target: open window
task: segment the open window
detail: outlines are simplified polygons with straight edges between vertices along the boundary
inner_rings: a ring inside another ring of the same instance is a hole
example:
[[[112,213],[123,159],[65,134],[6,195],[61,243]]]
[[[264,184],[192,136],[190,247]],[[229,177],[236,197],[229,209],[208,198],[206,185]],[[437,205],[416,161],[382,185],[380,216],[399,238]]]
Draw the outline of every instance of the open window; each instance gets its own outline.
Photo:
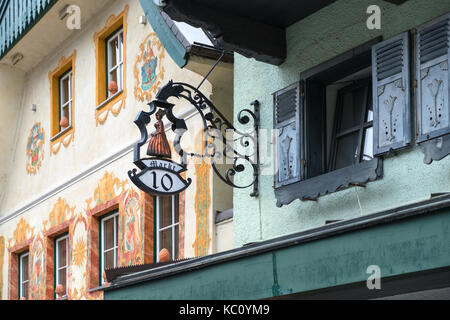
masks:
[[[274,184],[278,207],[289,203],[296,199],[305,200],[316,200],[320,196],[354,186],[361,186],[382,176],[382,156],[409,145],[411,140],[409,85],[409,41],[408,32],[381,42],[379,37],[318,66],[301,73],[299,82],[274,93],[274,117],[275,127],[278,131],[275,147],[277,169]]]

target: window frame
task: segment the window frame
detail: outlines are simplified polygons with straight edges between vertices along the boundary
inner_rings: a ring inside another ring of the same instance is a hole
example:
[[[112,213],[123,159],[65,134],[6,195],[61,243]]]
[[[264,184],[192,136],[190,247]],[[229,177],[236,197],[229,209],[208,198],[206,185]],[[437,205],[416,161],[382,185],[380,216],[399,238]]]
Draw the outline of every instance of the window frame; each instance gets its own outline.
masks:
[[[127,95],[126,83],[127,67],[127,19],[129,7],[128,3],[118,15],[113,14],[107,19],[103,28],[94,34],[95,55],[96,63],[96,79],[95,116],[96,126],[103,125],[107,120],[110,112],[117,116],[125,106],[125,102]],[[122,53],[121,62],[122,76],[118,85],[118,91],[113,95],[109,96],[108,85],[109,73],[108,66],[108,53],[107,40],[116,34],[119,30],[122,34]]]
[[[102,276],[105,269],[105,262],[104,255],[106,251],[114,250],[114,268],[118,266],[119,233],[119,210],[117,209],[109,213],[104,215],[99,218],[99,266],[100,270],[99,275],[99,284],[102,285],[105,283]],[[104,251],[105,243],[105,226],[104,228],[105,221],[112,220],[110,219],[114,219],[114,244],[113,248],[108,249]]]
[[[23,298],[29,299],[30,287],[29,288],[30,278],[30,269],[29,267],[30,263],[29,259],[30,259],[30,251],[26,251],[18,255],[18,265],[19,263],[18,270],[18,280],[19,284],[18,289],[18,299],[20,300],[23,296],[22,297],[23,290],[23,286],[24,284],[28,284],[28,296]],[[23,277],[23,264],[24,266],[23,260],[25,257],[29,260],[27,261],[28,267],[28,279],[24,281],[22,281]]]
[[[70,234],[66,233],[61,236],[55,238],[54,241],[54,251],[55,256],[54,271],[54,279],[55,289],[60,284],[59,281],[59,270],[65,268],[66,270],[66,282],[64,287],[65,293],[62,297],[67,297],[67,282],[68,278],[69,260],[69,235]],[[58,242],[65,240],[66,242],[66,264],[64,267],[60,267],[59,264],[59,249]],[[55,295],[56,297],[56,292]]]
[[[76,66],[75,64],[77,51],[74,50],[73,54],[67,58],[63,57],[61,58],[57,67],[49,73],[50,89],[50,152],[55,155],[58,153],[62,145],[67,148],[74,139],[75,123],[76,92],[75,84]],[[71,103],[69,115],[69,125],[65,130],[61,130],[60,124],[61,116],[61,92],[60,83],[61,77],[64,77],[69,71],[71,74],[71,82],[70,86],[71,96]]]
[[[179,244],[180,240],[179,235],[178,238],[178,243],[175,243],[175,239],[176,229],[178,227],[178,236],[180,230],[180,217],[179,206],[180,200],[179,195],[173,195],[171,196],[166,196],[171,198],[172,206],[171,204],[172,211],[171,224],[160,229],[161,216],[160,205],[160,196],[155,197],[155,214],[156,218],[155,229],[155,241],[156,243],[155,248],[156,252],[155,257],[156,262],[160,262],[159,261],[158,253],[162,250],[161,243],[160,233],[166,230],[171,229],[172,246],[171,251],[171,260],[178,260],[180,255],[179,248]],[[178,213],[178,218],[175,224],[175,211],[179,212]],[[178,256],[174,256],[177,251]]]
[[[105,64],[106,68],[105,72],[106,84],[105,91],[106,89],[106,101],[115,95],[109,96],[108,86],[111,79],[111,73],[119,69],[117,79],[118,90],[116,94],[123,91],[124,73],[123,74],[124,66],[124,57],[123,53],[124,49],[124,30],[123,26],[121,26],[109,35],[105,40]],[[116,60],[114,66],[112,60],[111,48],[110,44],[117,38],[119,45],[116,51]]]
[[[66,129],[62,130],[60,125],[58,122],[59,128],[59,134],[61,134],[72,127],[72,116],[73,94],[73,87],[72,85],[73,81],[73,77],[72,68],[71,68],[60,76],[58,80],[59,103],[59,122],[61,121],[63,114],[63,110],[67,105],[69,108],[68,112],[69,116],[68,118],[69,122],[69,126]],[[63,81],[68,79],[68,98],[67,102],[63,102],[64,94],[63,89],[64,91]]]

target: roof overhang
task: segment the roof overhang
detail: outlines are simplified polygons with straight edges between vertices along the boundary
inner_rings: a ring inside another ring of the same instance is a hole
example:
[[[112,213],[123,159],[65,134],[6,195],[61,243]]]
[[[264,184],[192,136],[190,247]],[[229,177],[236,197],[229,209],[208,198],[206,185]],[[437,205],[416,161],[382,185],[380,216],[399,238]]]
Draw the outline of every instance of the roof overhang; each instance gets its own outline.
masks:
[[[331,4],[337,0],[280,0],[276,1],[270,0],[248,0],[244,2],[240,0],[140,0],[142,4],[148,5],[152,1],[173,20],[185,22],[193,26],[203,28],[210,36],[211,40],[216,47],[227,50],[236,52],[245,56],[255,58],[256,60],[276,65],[282,64],[286,58],[286,28]],[[384,0],[388,2],[399,5],[408,0]]]

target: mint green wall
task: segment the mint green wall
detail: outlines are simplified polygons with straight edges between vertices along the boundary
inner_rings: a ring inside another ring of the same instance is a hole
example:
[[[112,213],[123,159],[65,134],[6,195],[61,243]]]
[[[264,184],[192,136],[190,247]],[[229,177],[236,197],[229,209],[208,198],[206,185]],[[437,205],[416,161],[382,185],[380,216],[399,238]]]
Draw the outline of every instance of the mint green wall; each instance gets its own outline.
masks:
[[[289,247],[229,261],[207,267],[179,273],[171,276],[105,292],[105,300],[125,300],[129,299],[154,300],[165,300],[169,299],[184,300],[207,299],[216,300],[259,299],[332,287],[340,285],[363,282],[368,280],[367,268],[371,265],[379,265],[381,274],[381,289],[386,278],[415,272],[426,271],[450,266],[450,213],[448,209],[439,211],[385,224],[375,226]]]
[[[432,0],[410,0],[399,7],[380,0],[340,0],[303,20],[287,28],[287,60],[279,67],[255,61],[236,54],[234,66],[235,77],[234,94],[235,116],[253,100],[258,99],[261,104],[261,127],[269,129],[273,127],[273,100],[272,93],[298,80],[300,72],[315,66],[380,35],[385,39],[410,29],[450,11],[450,1]],[[321,197],[317,202],[301,202],[297,200],[287,206],[277,208],[273,188],[273,176],[265,175],[260,178],[260,197],[256,199],[249,197],[250,190],[234,190],[234,246],[239,247],[246,243],[268,239],[283,235],[324,225],[326,220],[347,219],[361,215],[357,197],[358,193],[364,215],[429,198],[431,193],[450,192],[450,157],[428,165],[423,164],[424,156],[419,147],[414,146],[384,161],[384,177],[380,180],[368,183],[366,188],[352,188]],[[366,12],[368,6],[374,4],[380,6],[382,15],[381,30],[368,30],[365,22],[369,16]],[[267,147],[271,153],[272,147],[269,140]]]

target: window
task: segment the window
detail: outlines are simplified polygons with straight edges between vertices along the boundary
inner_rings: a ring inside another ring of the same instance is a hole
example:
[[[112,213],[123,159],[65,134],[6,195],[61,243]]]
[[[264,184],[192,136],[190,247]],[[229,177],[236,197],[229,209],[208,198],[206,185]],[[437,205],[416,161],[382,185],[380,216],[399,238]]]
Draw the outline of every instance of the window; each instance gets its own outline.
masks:
[[[74,137],[74,120],[75,98],[75,68],[76,50],[69,58],[62,57],[59,62],[58,66],[49,74],[50,86],[50,117],[50,149],[52,154],[57,154],[63,145],[67,148]],[[62,121],[63,117],[67,118]]]
[[[106,90],[108,98],[117,93],[122,91],[123,85],[123,28],[121,28],[117,31],[106,40],[107,72],[107,82],[108,86]],[[117,85],[117,92],[109,91],[109,84],[114,81]]]
[[[28,299],[29,297],[29,283],[30,279],[29,272],[29,252],[28,252],[21,254],[19,257],[19,298],[24,298]]]
[[[118,219],[119,215],[118,210],[112,213],[107,215],[100,220],[100,258],[101,262],[100,267],[101,268],[100,277],[102,276],[104,270],[108,268],[113,268],[117,267],[118,255]],[[102,278],[101,283],[103,284],[104,280]]]
[[[384,41],[378,38],[362,45],[324,63],[301,73],[299,82],[274,93],[274,123],[278,133],[276,140],[275,159],[277,171],[274,176],[275,193],[278,206],[289,204],[296,199],[316,201],[318,197],[353,186],[364,186],[366,182],[376,180],[382,176],[382,156],[387,156],[394,150],[405,147],[410,144],[409,91],[409,38],[407,32]]]
[[[67,73],[60,77],[59,82],[59,99],[60,99],[59,103],[60,107],[59,112],[59,132],[63,131],[71,127],[72,117],[72,70],[70,69]],[[64,116],[67,120],[67,126],[61,127],[61,121]]]
[[[351,84],[339,90],[337,96],[337,103],[335,111],[335,126],[333,134],[332,145],[329,167],[329,171],[340,169],[355,164],[373,159],[373,112],[371,90],[371,83],[370,79],[356,80]]]
[[[174,196],[160,197],[156,197],[156,220],[157,226],[156,231],[156,250],[157,248],[156,256],[164,248],[168,250],[173,261],[179,259],[179,195]]]
[[[105,123],[110,113],[114,114],[114,117],[118,115],[124,107],[127,93],[126,86],[126,57],[127,47],[126,43],[127,31],[127,18],[129,7],[127,4],[123,11],[117,15],[113,15],[108,18],[103,29],[94,34],[96,65],[96,96],[95,117],[97,126]]]
[[[68,256],[68,235],[55,239],[55,287],[60,284],[64,287],[64,292],[63,297],[67,295],[67,288],[68,266],[69,259]]]

